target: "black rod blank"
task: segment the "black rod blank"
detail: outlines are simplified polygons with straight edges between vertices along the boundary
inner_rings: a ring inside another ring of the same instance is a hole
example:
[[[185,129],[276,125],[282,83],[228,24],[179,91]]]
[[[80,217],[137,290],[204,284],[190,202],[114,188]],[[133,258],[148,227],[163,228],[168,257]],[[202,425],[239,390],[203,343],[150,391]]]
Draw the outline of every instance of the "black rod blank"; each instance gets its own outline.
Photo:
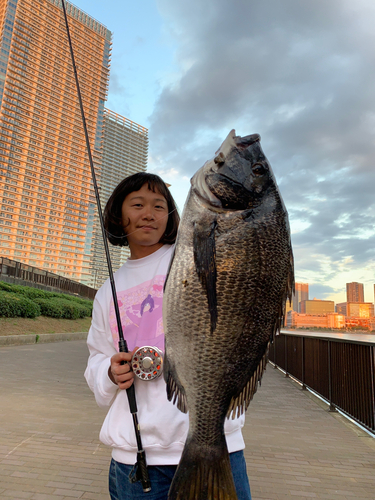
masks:
[[[104,245],[113,299],[119,336],[119,352],[129,352],[128,347],[123,332],[116,290],[108,244],[105,231],[100,199],[89,139],[78,77],[68,22],[65,4],[65,0],[61,0],[64,16],[69,44],[77,91],[81,113],[87,148],[93,184]],[[127,391],[130,410],[132,414],[137,444],[138,447],[137,460],[134,471],[134,477],[142,482],[143,491],[147,492],[151,490],[151,486],[146,465],[145,453],[143,449],[137,415],[137,410],[134,382]]]

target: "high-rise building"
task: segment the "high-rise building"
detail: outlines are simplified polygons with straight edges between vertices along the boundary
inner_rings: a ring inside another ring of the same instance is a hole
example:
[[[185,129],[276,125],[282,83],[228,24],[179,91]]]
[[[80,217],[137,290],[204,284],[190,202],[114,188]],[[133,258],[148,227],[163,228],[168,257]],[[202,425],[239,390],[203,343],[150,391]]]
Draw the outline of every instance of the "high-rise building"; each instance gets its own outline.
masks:
[[[335,309],[333,301],[322,300],[314,298],[313,300],[304,300],[300,302],[300,312],[304,314],[317,315],[323,315],[329,313],[334,313]]]
[[[60,0],[0,0],[0,234],[0,255],[80,281],[87,281],[90,261],[94,216],[91,210],[93,195],[91,176],[64,19]],[[107,92],[112,34],[106,27],[78,8],[68,2],[67,9],[90,142],[95,164],[100,164],[100,155],[104,108]]]
[[[292,299],[293,303],[293,310],[296,312],[301,312],[300,307],[300,302],[304,301],[309,299],[309,285],[306,283],[295,283],[295,292]]]
[[[102,157],[101,167],[98,173],[98,183],[102,208],[104,210],[105,205],[116,186],[126,177],[135,173],[146,170],[148,155],[148,130],[144,127],[105,108],[104,117]],[[107,266],[101,230],[99,223],[99,218],[95,215],[93,234],[93,241],[89,275],[92,279],[87,283],[96,289],[108,278]],[[129,255],[128,247],[119,247],[109,244],[112,265],[114,272],[121,266]],[[96,214],[96,205],[89,208]]]
[[[346,284],[347,296],[347,302],[355,303],[355,302],[359,303],[363,303],[364,301],[364,286],[362,283],[352,282],[353,283],[348,283]]]

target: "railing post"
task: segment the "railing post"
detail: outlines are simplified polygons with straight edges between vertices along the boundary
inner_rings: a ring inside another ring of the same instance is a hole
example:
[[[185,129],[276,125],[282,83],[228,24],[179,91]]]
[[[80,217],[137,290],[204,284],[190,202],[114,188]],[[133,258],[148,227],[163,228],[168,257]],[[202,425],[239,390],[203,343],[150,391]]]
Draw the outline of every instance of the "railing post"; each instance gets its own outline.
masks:
[[[328,368],[329,388],[329,403],[330,405],[329,410],[330,412],[334,412],[337,410],[336,409],[332,402],[332,383],[331,364],[331,343],[328,339]]]
[[[288,371],[287,360],[288,362],[287,355],[287,335],[284,335],[285,340],[284,344],[285,354],[285,377],[289,377]]]
[[[371,396],[372,402],[371,401],[372,407],[372,413],[371,417],[372,423],[372,430],[375,431],[375,366],[374,368],[375,360],[375,350],[374,346],[370,346],[370,360],[371,392],[372,392]]]
[[[305,338],[303,335],[302,340],[302,375],[301,379],[302,377],[301,383],[302,381],[302,390],[306,390],[305,379],[305,365],[304,361],[305,355]]]
[[[277,369],[277,342],[278,344],[277,337],[281,337],[281,333],[278,334],[280,335],[275,335],[274,338],[274,363],[273,368],[276,369]]]
[[[274,360],[273,369],[277,369],[277,345],[276,347],[277,342],[277,338],[281,335],[280,331],[278,335],[275,334],[273,340],[274,356]]]

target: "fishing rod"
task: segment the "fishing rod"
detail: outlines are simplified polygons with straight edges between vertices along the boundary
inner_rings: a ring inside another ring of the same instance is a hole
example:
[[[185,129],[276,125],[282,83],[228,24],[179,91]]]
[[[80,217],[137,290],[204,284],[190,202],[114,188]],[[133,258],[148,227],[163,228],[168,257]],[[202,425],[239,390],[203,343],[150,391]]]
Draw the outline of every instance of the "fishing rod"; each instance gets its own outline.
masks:
[[[93,161],[83,106],[82,99],[78,77],[66,10],[65,3],[66,0],[61,0],[69,44],[72,63],[81,113],[91,171],[92,178],[103,240],[107,263],[112,293],[119,336],[119,352],[129,352],[126,340],[124,338],[113,273],[112,265],[104,225],[103,217]],[[143,449],[137,415],[137,408],[134,383],[126,390],[130,409],[132,415],[138,450],[137,455],[137,460],[130,477],[131,482],[141,481],[144,492],[149,492],[151,488],[146,462],[145,452]]]

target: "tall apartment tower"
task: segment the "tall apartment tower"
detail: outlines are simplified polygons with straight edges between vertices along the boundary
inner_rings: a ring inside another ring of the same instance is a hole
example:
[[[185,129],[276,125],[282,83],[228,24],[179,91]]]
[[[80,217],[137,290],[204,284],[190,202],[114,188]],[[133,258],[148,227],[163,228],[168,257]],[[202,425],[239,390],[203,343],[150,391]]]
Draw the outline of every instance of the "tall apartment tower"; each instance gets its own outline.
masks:
[[[364,285],[360,283],[354,282],[350,283],[346,283],[347,294],[347,302],[355,303],[363,303],[364,301]]]
[[[61,0],[0,0],[0,236],[0,255],[42,268],[78,281],[87,281],[92,241],[93,218],[90,208],[93,198],[91,175],[62,9]],[[106,27],[73,5],[68,3],[67,10],[90,141],[95,163],[100,163],[100,154],[104,109],[108,85],[112,34]]]
[[[148,157],[148,130],[144,127],[105,108],[104,119],[101,168],[98,173],[98,183],[102,208],[104,212],[105,205],[116,186],[127,176],[146,170]],[[96,206],[90,205],[89,209],[95,214],[94,219],[93,241],[89,275],[91,279],[87,284],[97,289],[108,278],[108,274],[103,242]],[[122,265],[129,255],[128,247],[119,247],[109,244],[112,264],[114,272]]]
[[[309,285],[306,283],[295,283],[295,292],[293,295],[292,301],[293,309],[296,312],[301,312],[301,308],[300,304],[301,302],[309,299]]]

